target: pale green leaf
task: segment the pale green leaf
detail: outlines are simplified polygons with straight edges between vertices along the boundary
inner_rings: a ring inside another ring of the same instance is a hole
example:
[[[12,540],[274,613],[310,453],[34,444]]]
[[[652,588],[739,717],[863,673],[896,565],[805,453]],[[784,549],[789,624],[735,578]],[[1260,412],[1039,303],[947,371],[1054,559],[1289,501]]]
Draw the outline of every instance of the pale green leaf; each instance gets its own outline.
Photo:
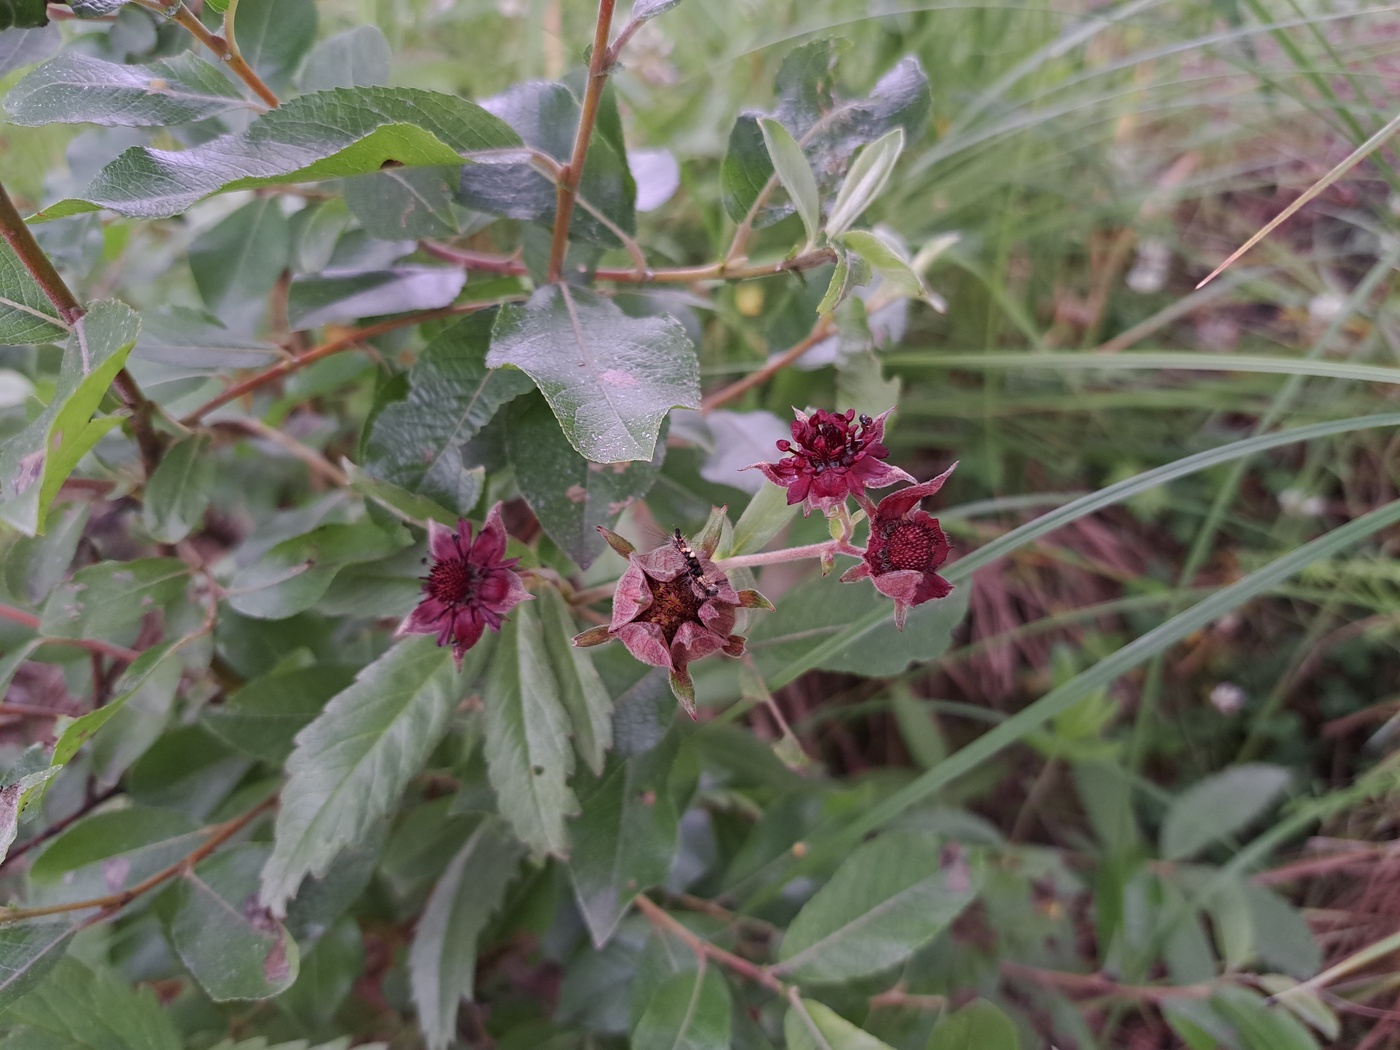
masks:
[[[885,834],[857,850],[797,914],[782,941],[776,971],[806,981],[841,981],[875,973],[901,962],[944,930],[976,896],[981,882],[980,871],[959,855],[944,857],[942,841],[927,834],[897,832]]]
[[[703,966],[697,970],[675,974],[659,985],[632,1033],[631,1050],[730,1050],[731,999],[728,987],[717,968]]]
[[[1211,1005],[1230,1022],[1243,1041],[1245,1050],[1319,1050],[1319,1045],[1307,1029],[1281,1004],[1268,1005],[1257,993],[1241,987],[1226,985],[1215,991],[1210,1000]]]
[[[201,297],[207,309],[225,324],[243,332],[255,331],[266,309],[268,296],[281,278],[290,258],[290,228],[278,197],[258,198],[237,209],[194,239],[188,250],[188,263]]]
[[[44,411],[0,450],[0,517],[28,535],[44,532],[47,512],[60,485],[97,440],[119,421],[115,418],[91,419],[113,380],[124,365],[139,332],[139,317],[123,303],[111,301],[94,304],[79,322],[69,338],[53,398]],[[5,290],[2,255],[0,255],[0,292]]]
[[[68,329],[38,283],[23,265],[7,242],[0,242],[0,345],[6,345],[54,342],[66,337]]]
[[[894,1050],[889,1045],[850,1022],[822,1003],[808,999],[801,999],[790,1006],[784,1017],[784,1033],[787,1050]]]
[[[63,916],[0,925],[0,1011],[5,1010],[37,984],[63,957],[69,942],[78,929],[78,923]]]
[[[171,1018],[148,986],[133,988],[125,977],[108,969],[91,969],[69,956],[47,973],[37,985],[7,1008],[6,1019],[62,1041],[60,1045],[76,1050],[181,1050],[183,1044]]]
[[[1187,859],[1211,844],[1241,831],[1264,813],[1287,787],[1292,776],[1281,767],[1255,763],[1235,766],[1196,782],[1174,800],[1163,821],[1160,842],[1162,856],[1169,860]]]
[[[300,955],[298,946],[283,925],[257,906],[258,875],[271,850],[262,844],[244,844],[223,850],[181,875],[174,888],[172,910],[167,926],[172,945],[187,968],[213,1001],[268,999],[290,987],[298,978]]]
[[[338,87],[349,88],[384,85],[389,83],[393,49],[378,26],[367,24],[352,27],[317,43],[308,56],[300,78],[302,92],[314,92]]]
[[[811,167],[801,148],[786,128],[774,119],[763,117],[758,120],[776,174],[792,200],[805,229],[808,244],[815,242],[821,228],[821,207],[817,183]]]
[[[922,283],[914,271],[902,248],[878,232],[870,230],[849,230],[836,238],[846,247],[860,256],[874,272],[883,278],[887,285],[902,295],[912,297],[921,297],[926,293]]]
[[[825,228],[827,236],[835,237],[847,231],[883,190],[904,147],[905,135],[903,127],[896,127],[865,147],[852,164],[829,212]]]
[[[445,730],[462,692],[474,676],[472,664],[462,675],[454,671],[450,648],[439,648],[432,636],[414,636],[400,642],[360,672],[355,683],[332,699],[319,717],[297,735],[295,749],[287,762],[288,781],[282,792],[275,830],[274,851],[263,870],[261,901],[277,915],[285,915],[287,903],[306,874],[321,877],[341,850],[364,839],[378,819],[391,810],[409,779],[420,770]]]
[[[994,1004],[980,998],[944,1018],[934,1027],[926,1050],[1020,1050],[1020,1042],[1014,1022]]]

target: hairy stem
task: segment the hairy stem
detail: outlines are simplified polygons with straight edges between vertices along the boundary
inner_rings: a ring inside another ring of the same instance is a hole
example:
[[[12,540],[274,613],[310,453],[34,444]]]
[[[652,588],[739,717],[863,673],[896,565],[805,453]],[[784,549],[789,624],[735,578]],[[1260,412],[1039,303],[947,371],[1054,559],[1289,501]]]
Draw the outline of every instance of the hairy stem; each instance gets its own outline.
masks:
[[[723,570],[761,566],[811,558],[818,558],[831,553],[850,553],[842,550],[836,539],[802,546],[715,560],[715,567]]]
[[[611,53],[608,41],[616,0],[600,0],[591,55],[588,80],[571,158],[558,183],[556,194],[556,213],[548,272],[548,280],[559,282],[568,245],[568,233],[578,187],[581,181],[590,141],[596,122],[602,93],[610,66]]]

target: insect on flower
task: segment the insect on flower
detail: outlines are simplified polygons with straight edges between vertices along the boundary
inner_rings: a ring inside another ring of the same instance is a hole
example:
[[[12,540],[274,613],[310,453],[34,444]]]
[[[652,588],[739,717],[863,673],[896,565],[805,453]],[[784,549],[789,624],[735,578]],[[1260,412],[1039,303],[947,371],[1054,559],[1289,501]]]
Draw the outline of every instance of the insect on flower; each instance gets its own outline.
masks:
[[[685,560],[692,586],[701,598],[715,598],[719,592],[718,586],[709,580],[699,558],[686,541],[680,529],[675,528],[673,538],[676,548]]]

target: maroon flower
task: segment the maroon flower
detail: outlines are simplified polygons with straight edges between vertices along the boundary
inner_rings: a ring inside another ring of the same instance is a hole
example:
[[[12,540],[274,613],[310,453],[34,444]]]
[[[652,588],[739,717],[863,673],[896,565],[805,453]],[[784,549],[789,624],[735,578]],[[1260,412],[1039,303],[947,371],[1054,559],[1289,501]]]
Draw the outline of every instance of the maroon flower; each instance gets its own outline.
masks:
[[[882,443],[885,421],[888,411],[874,418],[862,415],[857,423],[854,408],[843,414],[820,409],[811,416],[794,408],[796,419],[791,425],[792,440],[781,440],[776,443],[778,449],[790,455],[776,463],[757,463],[742,469],[758,469],[773,483],[786,487],[788,505],[802,503],[805,515],[816,507],[825,513],[844,502],[848,495],[861,499],[866,488],[883,488],[901,481],[914,482],[914,478],[902,469],[883,463],[890,453]]]
[[[947,471],[930,481],[904,488],[882,499],[871,522],[870,538],[861,563],[846,572],[841,578],[844,583],[871,577],[877,590],[895,600],[895,624],[902,631],[908,609],[933,599],[945,597],[954,588],[935,571],[946,561],[951,548],[937,520],[916,507],[921,500],[937,492],[957,466],[956,461]]]
[[[422,587],[426,596],[399,627],[397,634],[436,633],[439,647],[452,642],[454,659],[460,671],[464,653],[478,642],[487,626],[498,632],[504,616],[519,602],[533,598],[524,587],[514,569],[519,559],[505,559],[507,536],[501,520],[501,503],[497,503],[489,512],[481,529],[473,541],[471,523],[461,519],[455,531],[432,520],[428,526],[430,553],[433,561]]]
[[[597,645],[616,637],[638,661],[669,669],[672,691],[692,718],[696,717],[694,689],[688,670],[689,663],[719,650],[735,658],[744,652],[745,639],[734,632],[738,608],[773,608],[756,590],[737,591],[711,559],[719,538],[718,518],[715,527],[708,528],[694,549],[682,537],[641,555],[628,541],[600,526],[599,531],[629,563],[614,592],[611,623],[584,632],[573,639],[577,646]]]

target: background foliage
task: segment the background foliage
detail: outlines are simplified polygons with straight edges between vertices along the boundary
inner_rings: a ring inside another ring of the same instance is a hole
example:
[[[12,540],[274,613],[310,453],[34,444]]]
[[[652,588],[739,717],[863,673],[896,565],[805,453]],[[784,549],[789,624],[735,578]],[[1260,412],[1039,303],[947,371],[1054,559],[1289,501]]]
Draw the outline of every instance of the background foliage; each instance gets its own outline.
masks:
[[[925,1048],[1361,1048],[1398,1046],[1394,747],[1397,682],[1395,170],[1383,147],[1215,283],[1193,287],[1219,260],[1392,117],[1400,16],[1318,1],[935,4],[642,0],[594,115],[586,85],[597,8],[570,0],[244,0],[169,8],[153,0],[0,1],[0,178],[52,268],[45,271],[7,216],[0,258],[1,776],[0,1048],[257,1049],[273,1045]],[[698,722],[678,717],[664,672],[568,639],[601,617],[622,564],[595,531],[607,524],[648,548],[730,506],[722,555],[827,540],[821,517],[797,518],[746,464],[771,457],[792,405],[884,411],[893,461],[923,480],[961,460],[937,511],[955,546],[952,597],[914,609],[902,634],[878,594],[785,562],[755,574],[778,609],[749,616],[749,659],[697,663]],[[535,595],[454,668],[450,651],[392,630],[419,599],[426,522],[481,518],[500,499]],[[579,178],[567,257],[555,239],[559,179]],[[596,123],[586,162],[565,173],[581,118]]]

